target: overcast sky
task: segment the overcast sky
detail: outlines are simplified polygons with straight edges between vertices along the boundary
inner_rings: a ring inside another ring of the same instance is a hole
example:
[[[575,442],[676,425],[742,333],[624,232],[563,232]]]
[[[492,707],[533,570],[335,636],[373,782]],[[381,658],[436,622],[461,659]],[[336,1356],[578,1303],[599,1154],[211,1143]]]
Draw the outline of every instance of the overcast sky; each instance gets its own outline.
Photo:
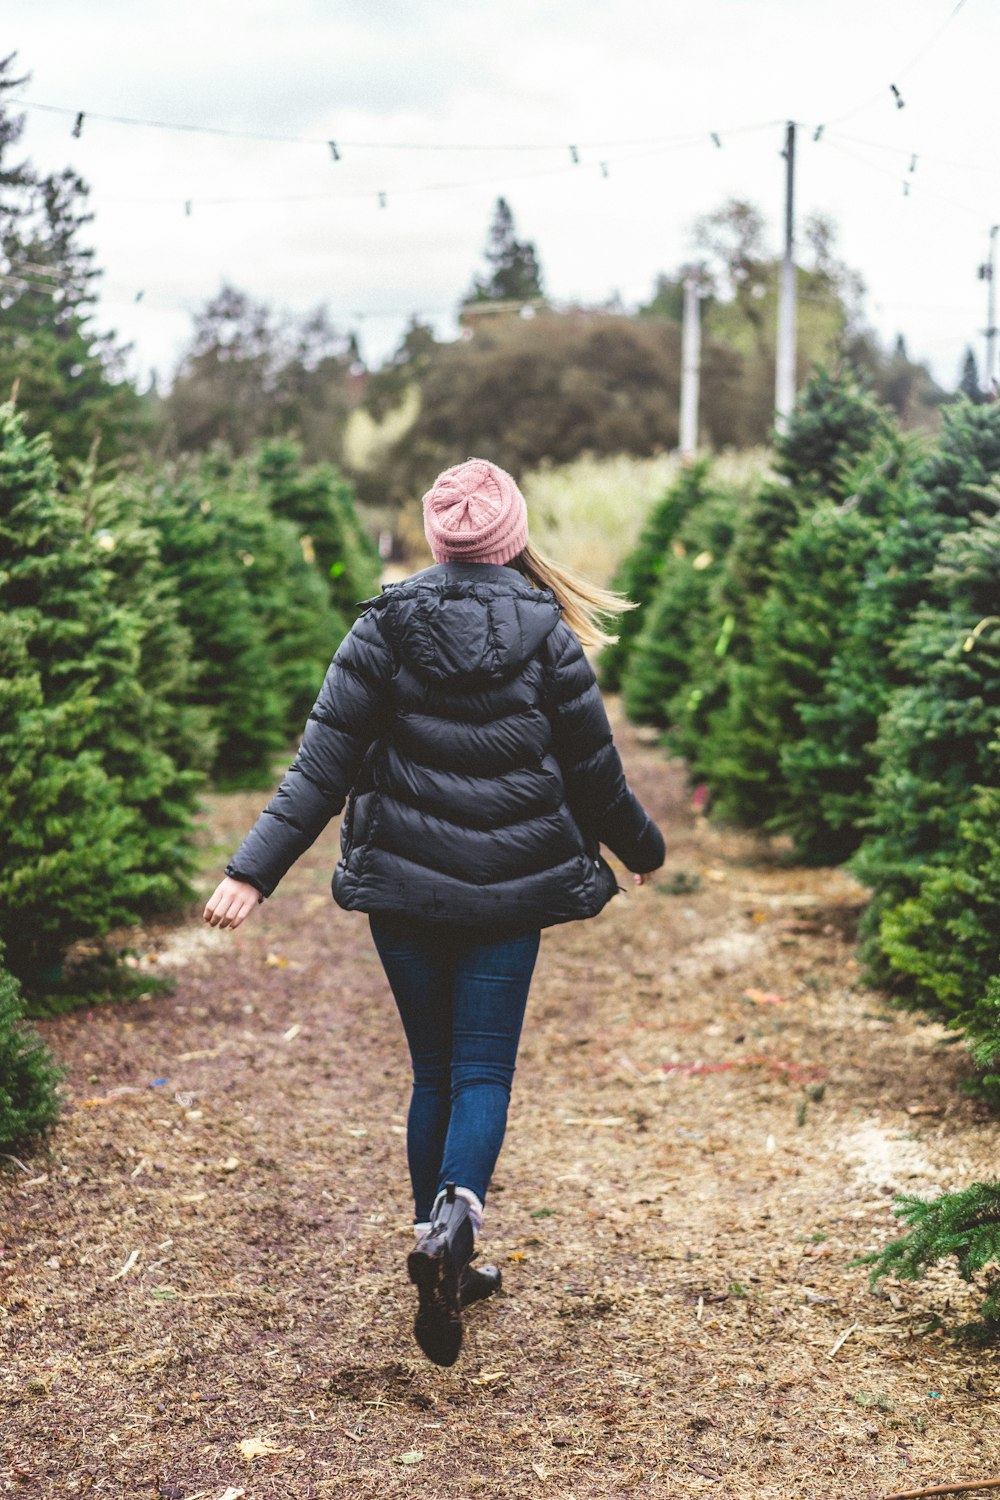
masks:
[[[451,335],[456,305],[478,270],[495,198],[508,197],[520,237],[535,242],[550,298],[596,302],[618,293],[628,308],[649,295],[658,272],[674,270],[690,253],[691,223],[733,196],[749,198],[766,214],[778,250],[782,222],[784,121],[799,121],[797,217],[822,210],[838,225],[840,253],[866,280],[868,317],[886,343],[900,332],[943,384],[953,388],[967,344],[982,362],[987,287],[975,277],[1000,211],[996,68],[1000,53],[1000,9],[994,0],[570,0],[363,0],[38,0],[5,2],[4,45],[32,77],[20,96],[67,113],[28,109],[23,148],[38,168],[75,167],[92,187],[92,241],[104,272],[99,321],[133,344],[133,370],[169,378],[191,331],[191,316],[226,280],[279,308],[302,310],[325,302],[339,327],[356,329],[367,361],[378,364],[395,347],[412,313]],[[219,135],[111,123],[101,114],[217,128]],[[78,140],[71,135],[76,110],[86,115]]]

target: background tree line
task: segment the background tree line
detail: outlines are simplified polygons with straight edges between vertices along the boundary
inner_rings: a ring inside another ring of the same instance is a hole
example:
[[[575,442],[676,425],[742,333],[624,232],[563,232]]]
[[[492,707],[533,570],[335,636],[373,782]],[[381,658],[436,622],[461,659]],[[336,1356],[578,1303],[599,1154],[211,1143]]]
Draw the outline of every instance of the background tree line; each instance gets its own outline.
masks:
[[[197,319],[194,339],[159,410],[167,447],[186,452],[221,440],[240,447],[282,431],[299,434],[308,457],[330,459],[346,467],[362,499],[373,504],[400,503],[420,494],[440,468],[480,450],[516,472],[593,453],[645,456],[677,447],[683,284],[693,274],[702,288],[701,434],[707,448],[764,446],[771,437],[779,259],[767,248],[764,219],[751,204],[733,200],[694,225],[695,261],[659,278],[648,300],[630,313],[618,306],[554,308],[545,299],[540,258],[533,244],[518,240],[509,204],[498,201],[484,251],[487,272],[475,276],[461,303],[462,339],[439,342],[430,328],[414,319],[394,355],[375,371],[363,369],[354,340],[334,332],[320,310],[300,322],[284,321],[234,288],[223,288]],[[934,426],[944,394],[922,365],[910,361],[902,339],[887,353],[864,323],[861,280],[837,258],[833,226],[818,217],[805,224],[799,283],[799,378],[819,361],[858,372],[906,426]]]

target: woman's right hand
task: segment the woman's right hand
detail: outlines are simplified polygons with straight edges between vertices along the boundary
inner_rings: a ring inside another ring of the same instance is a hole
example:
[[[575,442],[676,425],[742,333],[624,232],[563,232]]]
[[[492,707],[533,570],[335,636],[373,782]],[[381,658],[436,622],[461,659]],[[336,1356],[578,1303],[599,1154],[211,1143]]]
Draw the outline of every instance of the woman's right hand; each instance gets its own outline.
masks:
[[[206,906],[203,919],[212,926],[238,928],[264,896],[252,884],[226,876],[218,886]]]

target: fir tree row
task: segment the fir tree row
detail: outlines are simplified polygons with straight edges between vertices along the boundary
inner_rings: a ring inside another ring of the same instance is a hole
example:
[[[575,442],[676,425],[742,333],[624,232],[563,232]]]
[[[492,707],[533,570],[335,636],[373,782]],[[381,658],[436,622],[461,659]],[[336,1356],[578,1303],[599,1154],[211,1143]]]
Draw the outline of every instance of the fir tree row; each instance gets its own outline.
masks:
[[[29,438],[15,409],[0,406],[0,827],[0,944],[3,950],[0,1051],[20,1035],[13,975],[36,1004],[59,987],[61,965],[71,946],[189,899],[199,790],[209,776],[222,784],[267,784],[275,755],[300,731],[332,653],[348,628],[352,605],[377,588],[377,564],[342,478],[328,466],[304,468],[292,443],[275,441],[238,465],[220,455],[165,469],[102,479],[90,469],[59,472],[45,436]],[[11,1139],[18,1114],[0,1098],[0,1139]]]
[[[724,492],[704,461],[685,471],[657,508],[618,581],[642,604],[603,663],[605,682],[620,687],[631,717],[662,727],[669,747],[686,757],[693,779],[707,784],[717,817],[791,836],[797,858],[809,863],[850,863],[873,893],[862,926],[869,976],[959,1022],[990,1067],[1000,955],[1000,866],[993,837],[1000,786],[1000,423],[1000,405],[953,405],[934,444],[921,451],[851,379],[818,372],[804,392],[785,436],[778,441],[773,476],[750,495]]]
[[[818,372],[804,391],[787,433],[777,444],[773,476],[749,496],[725,492],[704,462],[685,471],[657,508],[617,582],[642,605],[604,664],[605,682],[621,689],[630,716],[663,728],[666,745],[686,758],[692,778],[707,787],[717,817],[791,837],[798,859],[819,865],[847,862],[872,893],[861,924],[868,979],[962,1029],[978,1071],[973,1086],[1000,1102],[1000,405],[953,404],[933,445],[916,446],[854,381]],[[1000,1331],[997,1259],[1000,1183],[987,1181],[931,1202],[906,1198],[898,1206],[911,1231],[875,1257],[873,1275],[919,1276],[932,1262],[955,1254],[962,1276],[986,1275],[980,1333]]]

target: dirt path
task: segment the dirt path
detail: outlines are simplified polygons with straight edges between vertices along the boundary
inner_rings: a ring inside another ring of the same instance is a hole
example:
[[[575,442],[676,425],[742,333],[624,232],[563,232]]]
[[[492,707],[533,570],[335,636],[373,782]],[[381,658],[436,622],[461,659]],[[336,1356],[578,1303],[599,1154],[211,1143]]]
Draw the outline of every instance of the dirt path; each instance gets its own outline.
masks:
[[[681,773],[623,728],[619,737],[634,785],[670,834],[664,881],[615,902],[599,919],[546,933],[483,1248],[503,1266],[505,1294],[469,1313],[464,1356],[451,1372],[427,1364],[411,1340],[412,1294],[401,1268],[410,1237],[403,1136],[407,1091],[404,1047],[363,919],[336,911],[327,892],[336,839],[331,830],[242,934],[216,934],[197,924],[145,934],[151,970],[177,972],[173,995],[45,1024],[46,1035],[69,1068],[71,1106],[48,1151],[4,1167],[0,1326],[0,1493],[310,1500],[326,1496],[482,1500],[516,1497],[705,1496],[865,1500],[924,1485],[1000,1475],[996,1354],[955,1349],[933,1320],[972,1313],[977,1301],[950,1275],[874,1293],[848,1261],[890,1235],[892,1191],[953,1187],[995,1170],[995,1124],[957,1090],[964,1058],[940,1027],[891,1011],[859,988],[851,938],[860,893],[837,871],[782,870],[759,845],[700,825],[687,808]],[[214,800],[205,842],[231,848],[262,800],[245,796]]]

